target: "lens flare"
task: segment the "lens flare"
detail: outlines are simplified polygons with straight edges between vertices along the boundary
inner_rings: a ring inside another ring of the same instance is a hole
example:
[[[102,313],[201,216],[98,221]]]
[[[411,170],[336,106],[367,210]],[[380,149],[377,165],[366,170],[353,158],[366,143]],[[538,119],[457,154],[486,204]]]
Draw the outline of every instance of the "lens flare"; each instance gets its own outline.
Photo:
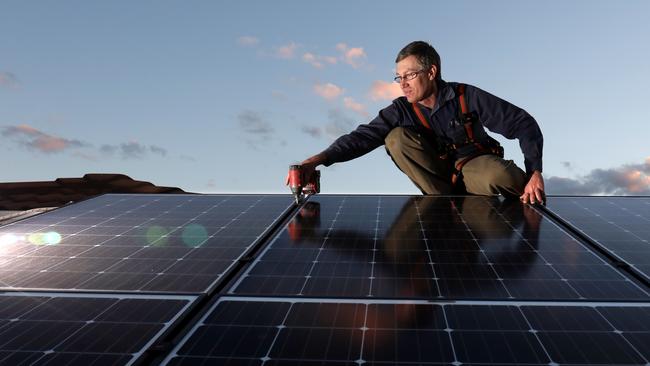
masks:
[[[0,235],[0,245],[11,245],[16,243],[19,241],[19,237],[14,234],[10,233],[8,233]]]
[[[56,232],[52,231],[44,234],[44,243],[47,245],[55,245],[60,243],[62,238],[60,234]]]
[[[146,238],[149,245],[160,246],[165,246],[168,240],[167,233],[168,235],[168,230],[161,226],[154,225],[148,228],[146,232]]]
[[[30,244],[37,245],[44,245],[46,244],[45,239],[45,234],[43,233],[32,233],[27,235],[27,240]]]
[[[203,244],[207,239],[208,235],[207,231],[205,227],[199,224],[191,224],[186,226],[183,230],[182,235],[182,239],[185,244],[190,247],[197,247]]]

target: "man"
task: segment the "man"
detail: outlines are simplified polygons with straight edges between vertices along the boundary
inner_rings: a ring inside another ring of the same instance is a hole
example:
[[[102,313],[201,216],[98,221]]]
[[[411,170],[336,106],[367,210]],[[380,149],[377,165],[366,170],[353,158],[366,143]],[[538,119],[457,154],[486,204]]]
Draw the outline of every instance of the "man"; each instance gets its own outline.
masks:
[[[501,194],[507,197],[518,197],[525,203],[544,202],[544,182],[542,176],[542,159],[543,137],[536,121],[525,111],[474,86],[445,82],[441,77],[440,57],[433,47],[426,42],[416,41],[404,47],[396,58],[396,80],[405,95],[394,100],[392,104],[381,110],[376,118],[346,135],[341,136],[324,151],[301,162],[305,178],[309,178],[317,166],[350,160],[365,154],[384,144],[388,153],[396,164],[424,194],[446,194],[464,192],[480,195],[494,195]],[[525,158],[526,174],[510,160],[503,159],[498,142],[487,135],[484,127],[509,139],[517,138]]]

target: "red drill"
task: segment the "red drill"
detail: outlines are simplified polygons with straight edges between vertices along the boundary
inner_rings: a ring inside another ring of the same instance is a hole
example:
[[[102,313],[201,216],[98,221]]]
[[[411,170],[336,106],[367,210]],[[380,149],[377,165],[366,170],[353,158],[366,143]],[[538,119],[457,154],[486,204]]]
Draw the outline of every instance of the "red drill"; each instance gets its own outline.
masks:
[[[303,182],[302,165],[290,165],[289,172],[287,178],[287,183],[295,197],[296,203],[299,204],[301,200],[310,195],[315,194],[320,192],[320,171],[315,169],[308,182]]]

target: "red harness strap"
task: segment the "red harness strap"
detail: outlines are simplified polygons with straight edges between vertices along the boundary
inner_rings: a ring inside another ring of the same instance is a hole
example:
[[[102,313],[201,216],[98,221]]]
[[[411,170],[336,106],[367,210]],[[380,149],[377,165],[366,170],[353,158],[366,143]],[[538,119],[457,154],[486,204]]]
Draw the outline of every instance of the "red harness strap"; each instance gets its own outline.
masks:
[[[474,144],[477,148],[477,152],[463,159],[455,164],[455,171],[452,175],[452,184],[455,185],[462,173],[462,168],[471,160],[481,155],[490,154],[494,153],[490,149],[486,149],[479,143],[474,140],[473,128],[473,123],[471,119],[467,117],[469,112],[465,95],[465,84],[458,84],[457,89],[460,108],[460,117],[463,122],[464,120],[464,127],[467,137],[467,143]]]
[[[478,142],[474,140],[473,128],[473,121],[469,114],[469,112],[465,95],[465,84],[457,84],[457,92],[460,106],[459,117],[463,124],[467,137],[467,144],[473,144],[477,147],[477,152],[463,159],[454,165],[455,170],[451,178],[452,185],[455,185],[462,173],[462,169],[467,162],[481,155],[492,154],[500,155],[499,153],[493,149],[485,148]],[[414,111],[422,125],[431,131],[431,126],[430,126],[416,102],[412,102],[412,106]],[[458,147],[452,143],[451,148],[455,150]],[[445,159],[448,154],[444,154],[441,158]]]
[[[416,102],[413,102],[412,105],[413,108],[422,125],[426,127],[427,129],[431,129],[431,128],[426,119],[422,113]]]

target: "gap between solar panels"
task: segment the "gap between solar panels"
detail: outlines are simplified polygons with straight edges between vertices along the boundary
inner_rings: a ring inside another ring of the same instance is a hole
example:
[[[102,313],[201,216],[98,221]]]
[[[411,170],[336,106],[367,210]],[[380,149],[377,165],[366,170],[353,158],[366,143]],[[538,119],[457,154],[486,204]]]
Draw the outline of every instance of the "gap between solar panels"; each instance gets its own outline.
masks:
[[[245,254],[229,272],[222,276],[218,285],[208,293],[196,300],[194,308],[189,311],[187,315],[179,321],[178,325],[171,330],[163,343],[151,349],[139,360],[139,364],[145,365],[152,364],[158,364],[162,358],[169,354],[195,325],[200,319],[204,318],[212,307],[224,294],[222,291],[229,286],[234,279],[252,262],[261,249],[287,225],[301,207],[305,206],[306,200],[297,205],[293,200],[291,206],[281,214],[279,218],[261,235],[259,239]]]

